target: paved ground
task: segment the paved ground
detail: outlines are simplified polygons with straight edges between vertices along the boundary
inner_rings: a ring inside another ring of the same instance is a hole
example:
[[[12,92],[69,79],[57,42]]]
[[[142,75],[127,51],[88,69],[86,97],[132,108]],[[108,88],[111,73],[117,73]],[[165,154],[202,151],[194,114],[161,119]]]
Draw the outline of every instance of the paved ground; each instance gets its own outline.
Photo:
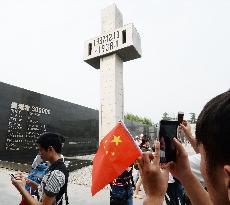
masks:
[[[98,193],[93,197],[91,196],[90,191],[90,187],[88,186],[73,184],[69,184],[68,188],[68,192],[70,204],[91,205],[109,205],[109,190],[107,189],[103,190]],[[18,205],[21,199],[20,195],[12,184],[10,178],[9,173],[15,173],[14,171],[10,171],[5,169],[0,169],[0,204],[3,205]],[[139,205],[143,204],[143,200],[135,199],[134,200],[134,205]]]

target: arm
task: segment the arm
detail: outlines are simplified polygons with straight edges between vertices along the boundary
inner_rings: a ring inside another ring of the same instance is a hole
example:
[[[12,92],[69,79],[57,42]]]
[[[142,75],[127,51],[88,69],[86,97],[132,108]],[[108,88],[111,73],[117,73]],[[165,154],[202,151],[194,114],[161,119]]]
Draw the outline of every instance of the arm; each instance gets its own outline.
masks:
[[[39,185],[39,184],[27,178],[26,180],[26,184],[30,185],[32,189],[37,189]]]
[[[212,205],[212,203],[209,196],[208,192],[203,188],[198,180],[192,172],[190,175],[188,175],[186,180],[182,180],[184,181],[180,183],[184,184],[183,185],[192,203],[192,204],[197,205]]]
[[[36,199],[31,196],[27,190],[23,189],[22,189],[19,191],[24,198],[25,198],[28,205],[52,205],[54,203],[55,197],[50,197],[45,194],[44,195],[42,202],[40,202]]]
[[[182,121],[184,122],[181,124],[180,123],[179,129],[183,130],[184,133],[186,138],[190,143],[196,153],[200,153],[199,152],[197,145],[197,142],[195,138],[192,134],[191,128],[190,124],[186,121]]]
[[[143,205],[163,205],[164,198],[159,198],[153,197],[153,198],[146,196],[144,200]]]
[[[203,188],[198,180],[192,172],[189,163],[187,154],[181,143],[179,143],[174,137],[174,143],[176,147],[177,151],[177,155],[176,160],[175,162],[170,163],[170,172],[181,182],[185,189],[193,205],[212,205],[212,203],[209,196],[207,191]]]

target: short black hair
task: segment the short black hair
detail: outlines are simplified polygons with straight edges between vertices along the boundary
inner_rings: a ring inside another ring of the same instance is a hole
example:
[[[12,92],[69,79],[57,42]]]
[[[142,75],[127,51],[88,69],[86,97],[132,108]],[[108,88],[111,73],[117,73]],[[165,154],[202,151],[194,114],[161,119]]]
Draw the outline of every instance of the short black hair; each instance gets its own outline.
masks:
[[[206,153],[208,166],[207,169],[209,175],[212,175],[214,168],[219,165],[230,164],[230,148],[229,150],[230,142],[230,90],[223,93],[210,100],[205,106],[199,116],[197,121],[196,128],[196,136],[198,144],[202,144],[204,147]]]
[[[61,143],[65,143],[65,137],[63,135],[59,135],[61,142]]]
[[[62,139],[63,139],[65,138],[61,135],[57,133],[46,132],[42,134],[41,134],[37,141],[37,145],[38,144],[47,151],[48,149],[48,147],[52,146],[57,153],[61,153],[62,149]]]
[[[150,142],[150,141],[147,135],[144,135],[141,141],[140,147],[141,147],[148,142]]]

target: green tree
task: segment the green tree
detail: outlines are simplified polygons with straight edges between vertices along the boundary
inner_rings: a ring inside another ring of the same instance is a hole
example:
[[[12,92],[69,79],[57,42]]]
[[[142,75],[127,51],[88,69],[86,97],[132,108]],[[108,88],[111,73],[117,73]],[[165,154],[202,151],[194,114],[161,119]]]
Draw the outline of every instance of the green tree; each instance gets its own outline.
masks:
[[[162,120],[171,120],[172,119],[167,112],[164,112],[162,118]]]
[[[196,114],[194,113],[189,113],[190,115],[190,123],[196,123]]]
[[[142,119],[142,123],[148,125],[153,125],[153,121],[152,123],[151,119],[145,117],[143,118]]]
[[[137,122],[148,125],[152,126],[154,124],[151,119],[144,117],[139,117],[138,115],[130,114],[132,113],[128,113],[124,116],[126,120],[127,118],[128,120]]]

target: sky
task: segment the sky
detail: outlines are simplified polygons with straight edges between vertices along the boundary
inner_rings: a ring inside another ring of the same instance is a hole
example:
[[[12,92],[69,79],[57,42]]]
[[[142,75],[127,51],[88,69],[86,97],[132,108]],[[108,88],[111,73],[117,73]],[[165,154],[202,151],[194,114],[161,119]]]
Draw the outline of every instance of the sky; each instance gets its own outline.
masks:
[[[141,36],[142,57],[138,59],[124,63],[124,113],[130,113],[149,118],[154,122],[158,122],[165,111],[172,116],[176,115],[178,111],[183,111],[188,119],[191,111],[198,115],[207,101],[230,88],[230,22],[230,0],[224,0],[141,0],[95,0],[77,0],[73,1],[47,0],[36,1],[26,0],[9,0],[0,2],[0,81],[43,94],[95,109],[100,108],[100,71],[95,69],[83,61],[84,41],[97,36],[101,34],[101,9],[115,3],[123,15],[123,24],[133,23]]]

